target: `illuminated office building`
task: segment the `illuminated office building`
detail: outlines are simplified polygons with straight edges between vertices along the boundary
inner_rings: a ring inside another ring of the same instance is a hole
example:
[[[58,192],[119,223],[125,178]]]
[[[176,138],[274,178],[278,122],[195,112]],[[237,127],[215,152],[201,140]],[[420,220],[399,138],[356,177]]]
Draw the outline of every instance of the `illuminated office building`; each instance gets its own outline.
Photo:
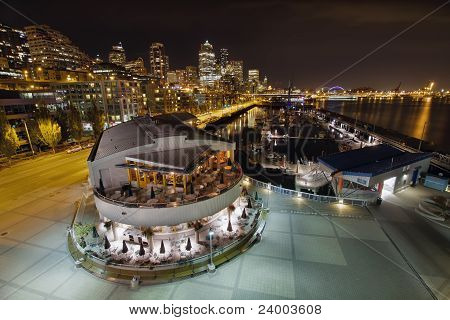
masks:
[[[21,30],[15,29],[0,23],[0,77],[11,78],[23,78],[21,69],[25,68],[29,64],[31,60],[25,32]]]
[[[121,42],[119,42],[118,45],[116,45],[112,46],[112,48],[109,54],[109,62],[112,63],[122,66],[125,66],[126,60],[126,56],[125,51],[123,47]]]
[[[169,59],[165,52],[164,44],[160,43],[152,43],[150,47],[149,53],[150,65],[150,74],[155,77],[163,81],[167,81],[167,73],[169,69]]]
[[[46,25],[33,25],[25,27],[25,31],[27,36],[31,57],[32,63],[43,68],[56,69],[88,69],[92,63],[91,58],[72,43],[70,39],[58,31],[52,29]]]
[[[185,70],[185,84],[189,86],[194,86],[198,85],[198,71],[196,66],[187,66]]]
[[[227,66],[227,74],[231,74],[240,84],[242,84],[244,79],[243,68],[243,62],[242,60],[236,61],[237,60],[233,60],[229,62]]]
[[[217,80],[219,80],[220,76],[217,72],[217,68],[216,63],[215,54],[213,50],[213,46],[207,41],[203,45],[202,43],[199,53],[199,75],[200,85],[209,87],[214,85]]]
[[[135,60],[130,61],[126,62],[125,67],[125,69],[129,72],[133,74],[140,75],[146,75],[147,73],[147,69],[145,68],[144,61],[141,57],[140,57]]]
[[[259,74],[259,70],[257,69],[251,69],[249,70],[248,71],[248,82],[252,84],[259,84],[260,78]]]
[[[226,72],[226,68],[228,64],[228,59],[229,55],[228,50],[229,49],[223,48],[221,49],[220,50],[219,63],[221,71],[221,75],[224,75]]]

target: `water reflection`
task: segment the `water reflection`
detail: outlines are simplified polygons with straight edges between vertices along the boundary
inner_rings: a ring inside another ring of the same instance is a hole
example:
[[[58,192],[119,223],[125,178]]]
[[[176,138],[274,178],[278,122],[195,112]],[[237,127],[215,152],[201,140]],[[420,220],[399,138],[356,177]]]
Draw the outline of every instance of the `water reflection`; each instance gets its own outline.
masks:
[[[314,105],[326,108],[330,110],[353,118],[357,115],[359,120],[373,124],[380,127],[397,131],[406,135],[420,139],[426,121],[427,125],[424,134],[424,140],[428,141],[436,145],[438,149],[450,152],[450,144],[446,143],[450,132],[450,105],[448,100],[427,98],[416,99],[406,98],[385,98],[381,99],[367,98],[361,99],[354,101],[319,101]]]

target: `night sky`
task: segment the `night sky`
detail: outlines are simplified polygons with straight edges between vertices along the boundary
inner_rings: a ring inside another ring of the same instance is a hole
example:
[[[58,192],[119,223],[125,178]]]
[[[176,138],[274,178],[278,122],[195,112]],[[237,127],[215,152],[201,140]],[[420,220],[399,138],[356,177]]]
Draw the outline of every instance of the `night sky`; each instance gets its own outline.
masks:
[[[163,42],[170,59],[171,70],[197,64],[199,45],[207,39],[212,43],[217,54],[221,47],[229,48],[231,59],[244,60],[244,68],[259,68],[262,76],[267,75],[271,84],[285,88],[290,78],[296,87],[315,88],[446,1],[271,1],[257,0],[245,1],[92,1],[71,1],[5,0],[11,5],[39,24],[47,24],[69,36],[73,42],[93,57],[99,52],[105,59],[112,44],[122,41],[128,58],[142,57],[148,65],[148,47],[151,42]],[[450,3],[443,8],[371,57],[328,85],[340,85],[346,88],[368,86],[378,89],[392,89],[402,80],[402,90],[423,87],[429,79],[437,82],[437,88],[450,89]],[[0,21],[19,28],[31,23],[0,3]]]

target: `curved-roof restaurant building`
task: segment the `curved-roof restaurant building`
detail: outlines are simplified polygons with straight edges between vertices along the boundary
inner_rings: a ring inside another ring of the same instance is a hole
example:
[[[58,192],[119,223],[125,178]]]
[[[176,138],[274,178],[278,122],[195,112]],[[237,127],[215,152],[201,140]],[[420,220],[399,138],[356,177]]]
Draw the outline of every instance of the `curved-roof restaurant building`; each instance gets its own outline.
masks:
[[[105,218],[121,224],[137,227],[173,226],[213,216],[233,203],[240,195],[241,189],[242,171],[238,163],[234,162],[234,144],[186,124],[176,117],[154,118],[147,116],[137,118],[105,130],[94,147],[88,159],[90,182],[93,187],[95,203],[101,218]]]

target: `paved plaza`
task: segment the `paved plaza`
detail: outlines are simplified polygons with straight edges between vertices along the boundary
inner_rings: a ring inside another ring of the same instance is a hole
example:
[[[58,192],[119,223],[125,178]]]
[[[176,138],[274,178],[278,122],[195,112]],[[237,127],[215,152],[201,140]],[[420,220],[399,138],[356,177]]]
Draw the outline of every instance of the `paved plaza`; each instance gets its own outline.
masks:
[[[321,204],[294,198],[288,198],[271,193],[270,198],[267,190],[258,190],[258,194],[271,208],[262,240],[245,253],[220,267],[214,275],[204,274],[187,280],[161,285],[142,287],[137,290],[96,278],[82,269],[76,269],[73,261],[66,249],[66,229],[70,223],[75,209],[75,202],[80,196],[87,174],[85,162],[87,151],[70,155],[60,154],[28,161],[0,172],[0,298],[5,299],[431,299],[432,295],[414,273],[367,209],[349,206]]]

